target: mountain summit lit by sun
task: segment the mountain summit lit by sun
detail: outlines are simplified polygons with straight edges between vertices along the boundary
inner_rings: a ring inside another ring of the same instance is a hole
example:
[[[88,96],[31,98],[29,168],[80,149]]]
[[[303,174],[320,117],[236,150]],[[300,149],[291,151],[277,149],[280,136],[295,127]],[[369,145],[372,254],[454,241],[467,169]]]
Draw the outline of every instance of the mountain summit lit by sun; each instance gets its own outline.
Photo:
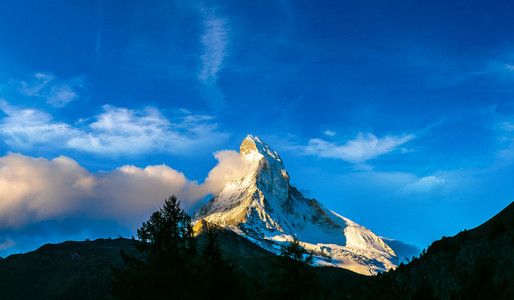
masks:
[[[220,193],[211,200],[194,215],[195,221],[204,220],[228,228],[270,251],[277,253],[284,242],[291,241],[295,237],[303,243],[304,247],[315,255],[317,265],[330,265],[345,268],[363,274],[370,275],[396,267],[399,261],[394,251],[379,237],[366,228],[328,209],[316,200],[305,198],[298,190],[289,184],[289,176],[279,155],[256,136],[248,135],[240,145],[240,155],[252,165],[249,172],[242,177],[227,183]]]

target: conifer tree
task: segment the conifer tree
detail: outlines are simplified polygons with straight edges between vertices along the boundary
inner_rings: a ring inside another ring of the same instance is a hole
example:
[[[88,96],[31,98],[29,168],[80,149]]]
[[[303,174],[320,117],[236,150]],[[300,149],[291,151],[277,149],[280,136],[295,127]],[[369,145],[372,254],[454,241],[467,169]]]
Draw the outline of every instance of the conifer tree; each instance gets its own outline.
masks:
[[[203,293],[205,298],[216,299],[241,299],[245,297],[242,294],[241,283],[236,274],[235,268],[231,261],[223,257],[223,253],[220,247],[218,228],[213,224],[205,223],[205,243],[201,253],[203,288]]]
[[[195,277],[197,269],[196,260],[196,244],[190,216],[180,208],[180,203],[176,197],[172,196],[165,200],[163,207],[158,211],[154,212],[148,221],[143,223],[141,228],[137,230],[138,239],[133,239],[138,255],[134,257],[121,252],[121,255],[126,267],[122,269],[111,268],[113,273],[112,290],[112,296],[121,299],[167,299],[171,297],[175,299],[189,299],[195,297]]]

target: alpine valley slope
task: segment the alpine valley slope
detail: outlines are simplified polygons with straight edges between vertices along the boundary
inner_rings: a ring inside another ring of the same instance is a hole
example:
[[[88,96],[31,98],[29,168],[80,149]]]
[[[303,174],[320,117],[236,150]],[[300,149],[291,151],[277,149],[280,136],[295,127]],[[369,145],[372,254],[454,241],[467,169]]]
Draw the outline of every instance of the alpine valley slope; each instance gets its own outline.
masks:
[[[221,192],[195,213],[192,221],[197,222],[202,219],[229,229],[250,240],[265,249],[275,253],[280,252],[280,245],[296,237],[305,247],[315,255],[315,265],[335,266],[351,270],[360,274],[369,275],[395,268],[400,262],[395,253],[382,239],[366,228],[328,209],[314,199],[307,199],[295,188],[289,184],[289,176],[279,155],[257,137],[248,134],[240,146],[240,155],[251,164],[250,171],[243,177],[228,183]]]

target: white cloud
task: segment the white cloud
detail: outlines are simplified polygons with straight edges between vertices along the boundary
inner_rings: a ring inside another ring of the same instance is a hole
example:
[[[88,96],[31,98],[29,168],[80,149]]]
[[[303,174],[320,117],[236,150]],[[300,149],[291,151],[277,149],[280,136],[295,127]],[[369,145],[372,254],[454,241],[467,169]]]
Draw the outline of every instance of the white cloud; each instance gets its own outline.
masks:
[[[326,129],[323,133],[328,136],[331,136],[332,137],[336,135],[336,132],[332,131],[327,129],[327,131]]]
[[[20,226],[32,220],[45,220],[74,212],[78,209],[77,204],[85,200],[91,190],[91,185],[84,184],[89,180],[94,180],[89,173],[70,158],[62,156],[49,161],[41,158],[33,158],[17,154],[9,154],[0,159],[0,227]]]
[[[1,120],[0,135],[5,136],[5,142],[15,149],[26,149],[36,145],[59,146],[65,148],[107,155],[133,155],[152,152],[167,153],[185,153],[192,150],[224,139],[226,135],[217,131],[217,124],[210,122],[211,116],[184,114],[172,122],[151,106],[141,110],[113,107],[107,105],[103,106],[103,112],[90,119],[95,121],[74,126],[62,122],[54,121],[49,114],[32,108],[24,109],[9,105],[5,100],[0,100],[0,109],[8,115]]]
[[[399,195],[409,196],[427,194],[434,192],[442,187],[446,184],[446,180],[435,176],[427,176],[406,185],[402,188],[398,190]]]
[[[379,138],[370,133],[366,134],[359,133],[356,139],[348,141],[344,145],[339,145],[335,143],[325,141],[321,139],[313,139],[309,140],[308,145],[301,147],[306,154],[322,157],[339,159],[354,163],[361,163],[365,161],[393,151],[399,146],[416,137],[412,134],[400,137],[396,136],[387,136]]]
[[[36,73],[33,80],[29,82],[25,81],[19,81],[20,91],[23,95],[34,97],[40,97],[45,98],[48,103],[56,107],[62,107],[70,102],[79,98],[79,97],[75,89],[83,87],[82,78],[78,77],[75,77],[68,80],[57,80],[53,74],[47,73]]]
[[[100,217],[104,219],[116,219],[129,224],[144,217],[161,206],[165,198],[172,194],[176,196],[181,200],[183,209],[189,210],[194,207],[200,198],[189,197],[189,193],[188,188],[192,183],[180,172],[164,165],[150,166],[143,168],[127,165],[112,171],[100,173],[95,175],[97,183],[92,190],[93,194],[88,198],[92,202],[97,203],[95,210],[93,213],[95,217]]]
[[[61,145],[66,138],[77,135],[81,132],[65,123],[53,121],[51,116],[45,112],[30,108],[24,109],[9,105],[5,100],[0,99],[0,108],[7,116],[2,119],[0,125],[0,134],[4,136],[6,144],[18,149],[26,149],[36,145],[47,144]]]
[[[50,220],[62,220],[79,217],[86,220],[115,220],[128,226],[136,226],[162,205],[164,199],[170,195],[176,195],[182,203],[182,207],[187,210],[194,209],[206,195],[218,193],[228,181],[241,177],[248,168],[248,163],[241,158],[236,151],[221,151],[214,154],[219,163],[210,171],[204,183],[199,184],[186,178],[184,174],[165,165],[148,166],[143,168],[127,165],[108,172],[91,173],[69,157],[61,156],[50,160],[10,153],[0,159],[0,229],[12,228],[17,229],[39,222]]]
[[[238,152],[229,150],[216,152],[214,155],[219,162],[209,173],[205,181],[201,186],[202,194],[215,194],[219,193],[226,183],[230,180],[240,178],[247,174],[251,167],[250,163],[246,160],[242,158]]]

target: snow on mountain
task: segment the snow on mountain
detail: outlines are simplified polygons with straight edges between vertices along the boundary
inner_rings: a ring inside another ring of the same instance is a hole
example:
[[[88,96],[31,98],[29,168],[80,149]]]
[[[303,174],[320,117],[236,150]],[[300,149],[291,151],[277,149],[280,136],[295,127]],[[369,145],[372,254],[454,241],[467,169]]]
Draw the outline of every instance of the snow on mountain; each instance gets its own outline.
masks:
[[[395,253],[382,239],[366,228],[328,209],[314,199],[307,199],[295,188],[289,185],[289,176],[279,155],[257,137],[248,134],[240,146],[240,155],[251,164],[251,170],[243,177],[228,183],[221,192],[195,213],[194,222],[202,219],[230,229],[266,249],[278,254],[281,244],[292,240],[295,236],[303,243],[305,248],[315,253],[315,264],[320,265],[328,265],[342,267],[362,274],[369,275],[396,267],[399,263]]]

